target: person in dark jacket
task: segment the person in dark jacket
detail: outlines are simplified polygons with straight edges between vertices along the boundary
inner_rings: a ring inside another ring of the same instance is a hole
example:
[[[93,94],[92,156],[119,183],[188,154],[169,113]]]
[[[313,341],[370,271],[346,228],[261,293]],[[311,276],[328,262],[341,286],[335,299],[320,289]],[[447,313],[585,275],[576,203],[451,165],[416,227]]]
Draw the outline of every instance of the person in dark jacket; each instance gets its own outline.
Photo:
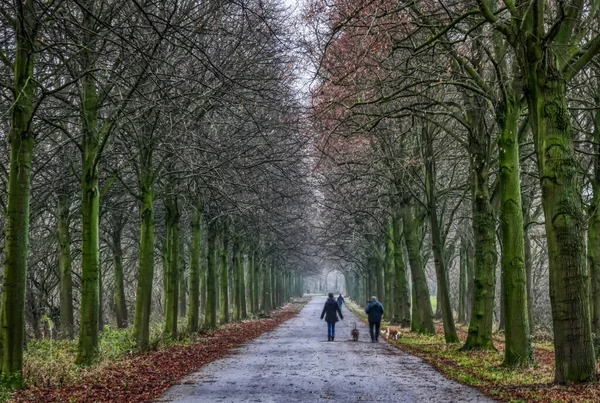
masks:
[[[371,340],[373,342],[378,342],[381,321],[384,311],[383,305],[379,302],[375,296],[371,296],[371,301],[366,307],[365,311],[368,315],[368,319],[369,323]]]
[[[337,302],[340,308],[341,309],[342,309],[344,301],[344,299],[342,295],[341,293],[337,299]]]
[[[343,321],[343,316],[340,307],[334,298],[333,293],[329,293],[329,297],[325,303],[321,316],[322,320],[325,316],[325,320],[328,325],[328,341],[334,341],[335,333],[335,324],[338,320],[338,315]]]

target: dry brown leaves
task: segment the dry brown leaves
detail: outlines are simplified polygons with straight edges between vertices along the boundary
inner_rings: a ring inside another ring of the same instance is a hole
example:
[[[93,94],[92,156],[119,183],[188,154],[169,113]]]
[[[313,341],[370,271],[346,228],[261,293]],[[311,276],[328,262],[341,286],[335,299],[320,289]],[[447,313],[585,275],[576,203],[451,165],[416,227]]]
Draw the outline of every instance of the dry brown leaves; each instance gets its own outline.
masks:
[[[288,305],[278,311],[274,312],[270,318],[257,320],[250,320],[223,326],[202,336],[196,344],[180,346],[171,346],[159,351],[140,354],[118,363],[103,368],[81,384],[66,388],[32,388],[19,391],[11,401],[17,403],[32,402],[115,402],[146,402],[161,395],[181,378],[207,364],[220,358],[229,353],[231,349],[257,337],[264,333],[273,329],[296,315],[298,311],[298,306]]]

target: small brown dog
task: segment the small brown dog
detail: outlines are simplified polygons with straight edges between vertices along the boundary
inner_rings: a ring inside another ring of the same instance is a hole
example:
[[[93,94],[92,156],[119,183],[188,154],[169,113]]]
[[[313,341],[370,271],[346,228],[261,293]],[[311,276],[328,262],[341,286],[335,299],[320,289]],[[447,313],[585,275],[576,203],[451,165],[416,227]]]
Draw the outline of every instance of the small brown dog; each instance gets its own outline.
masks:
[[[358,342],[359,334],[359,330],[357,328],[356,323],[354,323],[354,327],[351,332],[352,340],[356,342],[357,340]]]
[[[400,331],[397,327],[387,326],[382,329],[381,329],[380,333],[387,339],[399,340],[401,337],[401,333]]]

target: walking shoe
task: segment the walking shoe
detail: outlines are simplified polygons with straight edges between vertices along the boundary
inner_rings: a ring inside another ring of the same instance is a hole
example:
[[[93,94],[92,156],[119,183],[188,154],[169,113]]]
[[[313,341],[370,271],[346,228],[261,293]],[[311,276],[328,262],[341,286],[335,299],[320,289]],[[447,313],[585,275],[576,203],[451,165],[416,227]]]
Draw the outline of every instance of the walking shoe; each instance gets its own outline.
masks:
[[[331,339],[331,341],[334,341],[334,337],[336,336],[332,336]]]

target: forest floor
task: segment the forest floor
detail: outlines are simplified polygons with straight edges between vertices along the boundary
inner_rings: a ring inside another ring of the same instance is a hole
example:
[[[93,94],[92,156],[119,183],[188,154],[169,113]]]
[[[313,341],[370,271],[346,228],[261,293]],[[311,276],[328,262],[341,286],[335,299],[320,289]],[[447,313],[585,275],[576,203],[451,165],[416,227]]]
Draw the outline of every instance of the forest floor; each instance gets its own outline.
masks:
[[[67,348],[62,348],[61,341],[49,340],[45,341],[47,358],[39,359],[41,349],[32,347],[38,357],[33,357],[31,352],[25,357],[24,372],[26,388],[4,398],[13,403],[34,402],[67,402],[71,403],[98,402],[147,402],[158,397],[187,374],[230,353],[235,348],[277,327],[295,316],[309,299],[300,299],[272,313],[271,317],[245,321],[224,325],[215,330],[198,333],[192,337],[157,346],[156,350],[144,353],[129,352],[110,359],[106,359],[89,368],[82,368],[74,365],[76,351],[74,342],[66,342]],[[119,350],[118,342],[104,340],[105,345],[100,348]]]
[[[367,326],[344,306],[343,310],[344,320],[337,323],[335,342],[327,342],[327,326],[320,316],[326,298],[322,296],[313,298],[296,317],[274,330],[237,349],[230,355],[207,365],[169,390],[159,401],[178,403],[207,402],[216,403],[267,402],[299,403],[323,401],[332,402],[402,402],[406,403],[437,402],[485,403],[493,401],[476,390],[446,378],[421,359],[398,349],[381,339],[379,343],[371,343]],[[353,342],[350,338],[354,323],[360,331],[359,342]]]
[[[486,395],[500,401],[509,402],[600,402],[600,388],[599,384],[561,386],[553,385],[555,360],[552,344],[548,342],[534,343],[534,354],[536,362],[531,368],[513,369],[502,366],[504,355],[504,337],[501,333],[494,336],[495,351],[476,351],[466,352],[458,351],[463,344],[446,344],[444,338],[443,323],[436,323],[437,334],[433,336],[424,336],[402,328],[400,340],[389,341],[400,349],[423,359],[447,377],[466,385],[476,387]],[[468,327],[457,324],[457,332],[461,343],[466,340]],[[366,316],[355,304],[352,309],[365,321]]]

